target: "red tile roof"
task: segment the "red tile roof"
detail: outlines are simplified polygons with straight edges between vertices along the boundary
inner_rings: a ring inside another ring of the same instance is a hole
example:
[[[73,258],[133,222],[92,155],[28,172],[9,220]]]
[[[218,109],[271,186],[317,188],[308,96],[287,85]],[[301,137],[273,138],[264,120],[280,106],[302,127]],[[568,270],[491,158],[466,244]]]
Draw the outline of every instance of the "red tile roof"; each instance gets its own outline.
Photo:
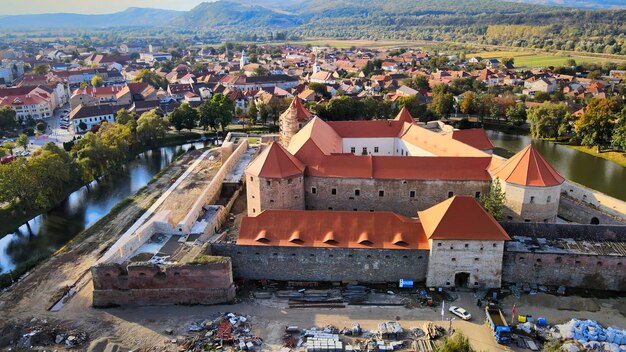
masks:
[[[291,118],[295,118],[298,122],[303,122],[307,121],[313,117],[313,114],[304,107],[301,101],[298,97],[295,97],[287,110],[281,114],[280,119]]]
[[[455,196],[445,201],[423,211],[418,212],[418,214],[426,235],[428,239],[441,240],[493,240],[497,241],[510,240],[510,238],[506,232],[494,218],[482,208],[482,207],[472,196]]]
[[[474,129],[455,130],[449,135],[452,139],[456,140],[480,150],[489,150],[494,148],[494,145],[487,135],[483,128],[472,128]]]
[[[305,168],[305,165],[292,155],[276,142],[273,142],[258,155],[251,163],[246,170],[246,173],[259,177],[272,178],[284,178],[297,175],[301,175]]]
[[[560,185],[564,182],[564,178],[551,166],[531,144],[529,145],[516,154],[505,162],[492,168],[490,171],[493,176],[510,183],[526,186],[548,187]]]
[[[396,117],[393,120],[406,122],[412,124],[415,122],[414,119],[406,107],[403,107]]]
[[[367,248],[404,249],[430,249],[419,220],[406,217],[390,212],[313,211],[293,210],[267,210],[254,217],[246,217],[242,219],[237,245],[304,247]]]

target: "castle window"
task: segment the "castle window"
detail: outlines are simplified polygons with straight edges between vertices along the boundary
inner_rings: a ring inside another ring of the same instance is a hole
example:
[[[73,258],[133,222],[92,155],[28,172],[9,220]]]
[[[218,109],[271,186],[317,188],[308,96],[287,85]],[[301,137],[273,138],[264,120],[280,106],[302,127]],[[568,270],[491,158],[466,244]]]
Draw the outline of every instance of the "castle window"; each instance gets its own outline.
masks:
[[[356,153],[356,148],[355,147],[351,147],[351,153],[354,154]]]
[[[456,261],[456,258],[452,258],[451,261],[454,262]]]
[[[497,247],[497,243],[493,243],[492,245],[495,249]]]
[[[540,258],[536,259],[537,264],[538,263],[541,263],[542,262],[541,258]]]
[[[333,208],[332,207],[328,207],[328,210],[333,210]]]
[[[551,201],[551,196],[547,196],[547,203],[550,203]]]
[[[598,266],[602,266],[604,264],[600,261],[598,261],[597,264]]]
[[[530,197],[530,202],[531,204],[534,203],[535,199],[535,197],[533,196]]]
[[[523,221],[528,223],[532,221],[529,219],[523,219],[525,220]]]
[[[362,150],[362,155],[367,155],[367,147],[363,147]]]
[[[353,208],[353,211],[358,211],[358,209],[357,208]]]
[[[441,247],[442,245],[442,243],[440,242],[436,244],[438,245],[436,246]]]
[[[254,214],[256,212],[255,208],[253,208],[252,211]]]
[[[524,263],[525,262],[525,258],[523,257],[519,257],[518,262],[520,263]]]
[[[334,195],[338,194],[337,193],[337,192],[336,188],[332,188],[331,190],[331,194]]]
[[[408,256],[404,255],[403,258],[404,259],[408,259]]]
[[[360,196],[360,191],[361,190],[357,189],[355,190],[354,191],[354,195],[356,196]]]
[[[450,191],[448,193],[448,198],[450,198],[454,196],[454,192]]]
[[[466,243],[464,246],[466,248],[470,247],[468,246],[470,245]]]
[[[287,182],[288,180],[288,184],[292,184],[292,179],[288,179]]]
[[[274,200],[270,200],[270,203],[274,203]]]
[[[317,191],[316,187],[312,187],[311,189],[311,193],[314,194],[318,193],[317,192]]]
[[[410,196],[409,194],[410,198],[415,198],[416,192],[414,191],[410,191]]]
[[[384,197],[384,190],[379,190],[379,197]]]
[[[580,264],[581,263],[578,259],[577,261],[576,259],[575,264]]]
[[[423,256],[418,256],[418,259],[423,259]]]
[[[509,220],[513,220],[513,217],[511,216],[507,216],[508,221]]]
[[[479,261],[479,258],[474,258],[474,261],[477,262]]]
[[[379,147],[374,147],[374,152],[377,153],[379,152]]]
[[[475,192],[475,198],[480,198],[481,194],[481,192],[477,191],[479,192]]]
[[[556,257],[555,259],[555,263],[560,263],[562,262],[562,258],[560,257]]]
[[[267,180],[266,183],[267,186],[271,186],[271,181],[269,180]]]
[[[251,176],[250,179],[251,182],[255,179]]]

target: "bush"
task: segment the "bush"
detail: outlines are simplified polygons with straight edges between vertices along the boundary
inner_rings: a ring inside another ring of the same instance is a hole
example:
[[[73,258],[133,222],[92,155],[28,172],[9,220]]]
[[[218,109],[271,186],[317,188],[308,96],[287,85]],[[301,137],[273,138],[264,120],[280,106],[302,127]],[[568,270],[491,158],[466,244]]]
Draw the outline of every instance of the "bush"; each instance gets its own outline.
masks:
[[[436,349],[437,352],[473,352],[474,350],[471,345],[468,339],[464,334],[460,333],[456,333],[451,337],[447,337],[444,339],[443,344],[439,345]]]
[[[36,128],[37,130],[43,133],[44,132],[45,132],[48,126],[48,124],[44,121],[39,121],[38,123],[37,121]]]

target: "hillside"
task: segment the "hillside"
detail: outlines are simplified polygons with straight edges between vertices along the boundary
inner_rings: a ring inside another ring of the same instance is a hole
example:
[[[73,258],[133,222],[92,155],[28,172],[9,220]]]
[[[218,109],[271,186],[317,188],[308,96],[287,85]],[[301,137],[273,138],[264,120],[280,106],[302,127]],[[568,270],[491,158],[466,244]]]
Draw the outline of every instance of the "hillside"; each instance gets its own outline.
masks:
[[[92,27],[133,26],[153,26],[160,23],[169,23],[173,17],[179,16],[182,13],[178,11],[144,8],[130,8],[122,12],[107,14],[90,15],[65,13],[27,15],[14,15],[1,17],[0,28],[69,28]]]
[[[242,28],[256,28],[261,27],[284,28],[292,27],[301,24],[300,20],[297,16],[246,2],[220,1],[215,2],[206,2],[201,4],[172,21],[171,24],[176,25],[180,25],[190,28],[204,28],[218,26],[239,26]]]
[[[626,8],[626,2],[623,0],[556,0],[507,0],[510,1],[531,4],[538,4],[558,6],[574,7],[578,8],[589,9],[622,8]]]

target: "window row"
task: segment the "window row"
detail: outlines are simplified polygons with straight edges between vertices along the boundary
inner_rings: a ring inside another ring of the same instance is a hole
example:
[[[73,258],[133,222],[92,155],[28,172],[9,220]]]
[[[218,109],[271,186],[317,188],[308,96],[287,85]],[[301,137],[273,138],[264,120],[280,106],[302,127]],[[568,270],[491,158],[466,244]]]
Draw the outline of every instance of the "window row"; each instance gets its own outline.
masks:
[[[416,196],[416,191],[412,190],[410,191],[409,192],[409,198],[415,198]],[[355,188],[354,192],[354,196],[360,196],[361,194],[361,190]],[[385,195],[385,191],[383,190],[379,190],[378,192],[378,196],[380,197],[384,197]],[[311,193],[314,194],[318,194],[318,190],[315,186],[311,188]],[[337,195],[337,188],[331,188],[331,195]],[[480,198],[482,192],[478,191],[474,194],[475,198]],[[450,198],[454,196],[454,192],[449,190],[448,194],[448,198]],[[267,181],[269,186],[271,181]]]

